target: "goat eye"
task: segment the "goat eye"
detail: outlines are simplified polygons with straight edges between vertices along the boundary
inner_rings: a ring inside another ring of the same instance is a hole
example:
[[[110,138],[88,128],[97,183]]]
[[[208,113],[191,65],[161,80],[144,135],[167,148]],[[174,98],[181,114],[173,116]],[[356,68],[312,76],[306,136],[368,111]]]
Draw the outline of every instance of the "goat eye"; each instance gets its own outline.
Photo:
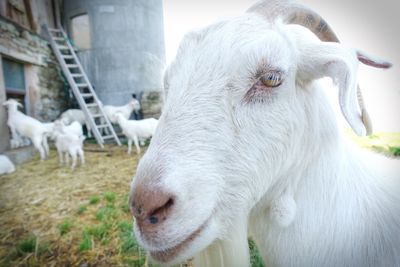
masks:
[[[282,78],[280,73],[278,72],[271,72],[266,74],[262,76],[261,76],[260,80],[262,83],[264,85],[268,87],[275,87],[279,86],[282,82]]]

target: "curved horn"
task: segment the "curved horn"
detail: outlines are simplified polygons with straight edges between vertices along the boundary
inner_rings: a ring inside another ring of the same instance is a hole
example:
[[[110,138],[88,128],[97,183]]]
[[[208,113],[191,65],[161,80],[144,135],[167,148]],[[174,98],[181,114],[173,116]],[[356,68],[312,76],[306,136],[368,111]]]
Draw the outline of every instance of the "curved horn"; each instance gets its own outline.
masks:
[[[282,18],[285,23],[292,24],[297,24],[306,27],[316,35],[321,41],[330,42],[340,42],[337,36],[325,20],[318,14],[312,10],[292,0],[262,0],[250,7],[247,12],[260,14],[269,21],[275,20],[277,18]],[[361,118],[366,130],[367,135],[372,134],[372,125],[370,117],[365,107],[359,84],[357,87],[357,97],[359,106],[361,113]],[[358,54],[359,61],[366,64],[362,57]]]
[[[289,24],[296,24],[301,25],[307,28],[313,32],[321,41],[334,42],[339,42],[338,38],[334,32],[323,18],[318,14],[312,10],[294,1],[288,0],[271,0],[267,1],[263,0],[265,1],[260,1],[248,9],[247,12],[260,14],[265,18],[270,21],[274,20],[279,17],[283,19],[283,21]]]

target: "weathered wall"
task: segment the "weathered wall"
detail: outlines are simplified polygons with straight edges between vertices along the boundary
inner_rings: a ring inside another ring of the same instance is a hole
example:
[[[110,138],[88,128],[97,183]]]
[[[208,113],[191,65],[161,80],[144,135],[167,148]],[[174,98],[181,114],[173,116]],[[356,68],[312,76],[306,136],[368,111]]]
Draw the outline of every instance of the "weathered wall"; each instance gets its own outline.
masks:
[[[91,33],[91,49],[80,51],[79,55],[82,63],[99,97],[104,104],[122,105],[128,102],[133,92],[140,96],[140,92],[160,91],[163,71],[165,63],[163,12],[162,0],[120,0],[116,1],[110,0],[70,0],[64,2],[64,24],[69,26],[70,18],[83,13],[88,13]]]
[[[4,151],[8,147],[9,141],[9,133],[7,125],[7,112],[5,108],[1,105],[0,106],[0,153]],[[0,103],[3,103],[6,99],[6,95],[5,91],[4,82],[3,72],[1,71],[0,72]],[[0,55],[0,71],[1,69],[2,71],[2,66],[1,53]]]
[[[65,102],[64,83],[55,58],[46,40],[41,37],[14,24],[0,17],[0,52],[1,56],[24,63],[25,69],[25,79],[28,114],[42,121],[51,121],[57,118],[61,111],[65,109]],[[0,154],[8,144],[7,130],[1,126],[5,123],[1,113],[4,111],[0,111]],[[5,95],[4,81],[0,81],[0,102],[2,96]]]

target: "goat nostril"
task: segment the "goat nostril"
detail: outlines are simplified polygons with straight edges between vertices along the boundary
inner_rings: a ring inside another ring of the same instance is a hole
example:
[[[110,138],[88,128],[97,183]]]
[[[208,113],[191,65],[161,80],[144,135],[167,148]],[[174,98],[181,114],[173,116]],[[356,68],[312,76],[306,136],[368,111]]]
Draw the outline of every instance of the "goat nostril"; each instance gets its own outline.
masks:
[[[151,224],[155,224],[159,223],[159,218],[163,218],[163,220],[165,220],[170,210],[170,208],[174,203],[174,202],[173,198],[169,198],[163,205],[157,208],[150,214],[148,218],[148,222]]]

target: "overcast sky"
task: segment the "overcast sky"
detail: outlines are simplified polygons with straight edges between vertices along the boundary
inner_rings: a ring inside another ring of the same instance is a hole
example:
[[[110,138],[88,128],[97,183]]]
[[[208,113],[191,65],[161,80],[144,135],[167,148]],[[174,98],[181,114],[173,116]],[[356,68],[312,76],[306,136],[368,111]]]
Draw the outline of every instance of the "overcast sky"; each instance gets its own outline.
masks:
[[[371,54],[387,60],[395,64],[392,68],[385,71],[364,66],[360,66],[359,81],[363,91],[368,110],[371,116],[375,131],[392,131],[400,132],[400,32],[398,28],[400,24],[400,0],[338,0],[332,1],[310,0],[300,1],[312,8],[324,17],[336,32],[344,45],[360,49]],[[192,29],[200,28],[220,20],[240,15],[256,1],[244,0],[164,0],[164,16],[166,51],[167,63],[175,57],[176,51],[184,34]]]

